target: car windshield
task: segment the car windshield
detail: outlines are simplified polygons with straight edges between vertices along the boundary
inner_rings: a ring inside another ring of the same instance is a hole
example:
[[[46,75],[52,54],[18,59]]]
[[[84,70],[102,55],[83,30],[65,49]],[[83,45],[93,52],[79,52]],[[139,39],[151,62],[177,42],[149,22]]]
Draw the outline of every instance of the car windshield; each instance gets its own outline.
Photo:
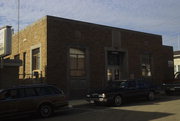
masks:
[[[106,88],[123,88],[127,85],[126,81],[112,81],[114,82],[109,82]]]

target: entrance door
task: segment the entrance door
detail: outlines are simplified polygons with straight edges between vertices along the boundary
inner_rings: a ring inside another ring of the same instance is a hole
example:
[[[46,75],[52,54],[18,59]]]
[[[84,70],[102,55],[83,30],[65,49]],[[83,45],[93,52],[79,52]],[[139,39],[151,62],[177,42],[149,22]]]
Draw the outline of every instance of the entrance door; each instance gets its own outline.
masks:
[[[109,67],[107,70],[107,79],[108,81],[113,80],[120,80],[121,78],[121,72],[119,67]]]
[[[125,53],[120,51],[108,51],[107,54],[107,80],[109,81],[114,80],[118,80],[122,79],[123,75],[122,71],[124,67],[123,64],[124,66],[124,59]]]

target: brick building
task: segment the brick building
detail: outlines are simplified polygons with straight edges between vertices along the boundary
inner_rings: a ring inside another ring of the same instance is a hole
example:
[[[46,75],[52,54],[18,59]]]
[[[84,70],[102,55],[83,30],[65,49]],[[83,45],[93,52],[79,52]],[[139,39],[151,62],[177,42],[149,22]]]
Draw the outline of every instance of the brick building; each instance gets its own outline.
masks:
[[[24,62],[20,68],[19,77],[21,82],[25,83],[29,81],[33,83],[41,82],[46,83],[55,84],[69,94],[74,95],[82,95],[87,89],[91,89],[104,87],[109,80],[118,80],[130,78],[152,78],[156,83],[160,83],[161,81],[173,78],[173,66],[169,63],[173,61],[173,51],[172,47],[162,45],[162,37],[159,35],[151,34],[129,30],[106,26],[83,22],[50,16],[47,16],[28,26],[20,32],[13,35],[12,44],[12,53],[9,57],[12,59],[20,59]]]

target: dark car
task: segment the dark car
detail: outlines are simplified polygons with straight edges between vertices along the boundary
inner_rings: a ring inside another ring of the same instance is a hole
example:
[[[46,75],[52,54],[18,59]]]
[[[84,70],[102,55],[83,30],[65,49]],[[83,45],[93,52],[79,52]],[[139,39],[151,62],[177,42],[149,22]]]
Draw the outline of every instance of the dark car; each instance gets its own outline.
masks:
[[[164,83],[163,86],[166,94],[169,95],[180,95],[180,81],[176,81],[172,82]]]
[[[113,104],[116,106],[120,106],[125,99],[138,98],[146,98],[149,100],[153,100],[155,99],[155,95],[159,93],[157,86],[155,86],[150,82],[152,81],[146,80],[136,79],[136,80],[118,81],[114,81],[110,82],[106,88],[91,92],[86,95],[86,100],[90,102],[91,103],[99,104],[100,103],[108,103]]]
[[[35,112],[39,113],[41,117],[49,117],[55,110],[60,109],[68,108],[68,102],[66,97],[62,90],[59,89],[54,86],[50,85],[30,85],[28,86],[19,86],[7,89],[4,89],[0,90],[0,117],[5,117],[14,115],[19,114],[30,113]]]

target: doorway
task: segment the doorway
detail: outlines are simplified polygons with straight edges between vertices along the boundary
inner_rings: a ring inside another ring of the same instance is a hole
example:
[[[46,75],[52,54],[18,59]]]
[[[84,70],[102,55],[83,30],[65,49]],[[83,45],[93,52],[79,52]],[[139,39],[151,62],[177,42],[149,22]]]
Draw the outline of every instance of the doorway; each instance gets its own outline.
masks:
[[[125,61],[125,52],[117,51],[107,51],[107,73],[106,71],[107,75],[107,81],[111,81],[113,80],[115,81],[123,79],[126,71],[124,70],[126,70],[125,67],[126,67],[125,64],[126,66]]]
[[[107,79],[108,81],[113,80],[120,80],[121,78],[121,72],[119,67],[108,67],[107,72]]]

